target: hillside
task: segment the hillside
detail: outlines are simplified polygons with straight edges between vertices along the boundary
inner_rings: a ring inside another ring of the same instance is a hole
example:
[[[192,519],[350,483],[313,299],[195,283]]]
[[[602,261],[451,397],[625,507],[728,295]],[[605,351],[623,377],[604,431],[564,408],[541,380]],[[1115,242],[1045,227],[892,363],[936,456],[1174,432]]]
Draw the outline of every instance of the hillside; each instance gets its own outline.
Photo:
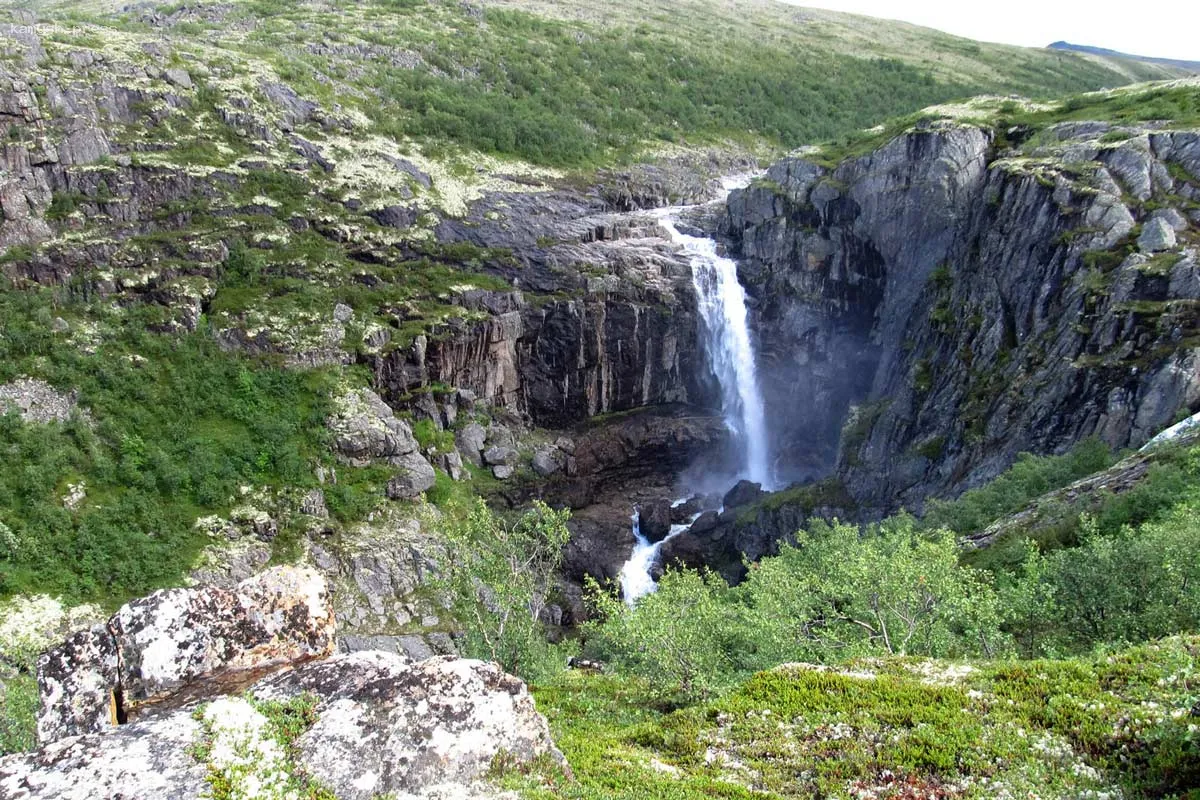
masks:
[[[3,221],[5,350],[0,381],[42,380],[74,401],[89,422],[48,428],[10,427],[4,523],[18,542],[36,539],[0,573],[4,594],[33,589],[113,601],[178,578],[211,540],[193,521],[247,506],[286,517],[272,546],[282,558],[312,522],[294,511],[334,473],[324,504],[338,525],[353,524],[382,499],[391,473],[368,457],[336,473],[326,422],[346,393],[368,384],[414,424],[421,449],[446,455],[450,412],[428,412],[464,388],[482,400],[531,414],[536,425],[574,425],[591,416],[689,396],[679,385],[696,353],[686,312],[657,332],[642,326],[643,347],[679,330],[678,365],[664,371],[627,366],[651,377],[647,387],[608,382],[608,358],[650,308],[687,306],[681,268],[655,240],[595,241],[594,229],[628,229],[605,213],[712,196],[712,173],[746,168],[747,156],[860,128],[890,114],[982,89],[1043,94],[1115,82],[1116,74],[1074,56],[975,44],[920,29],[772,5],[685,4],[659,14],[598,18],[583,5],[522,9],[416,2],[333,4],[256,3],[204,5],[31,4],[5,41],[3,118],[7,133]],[[518,390],[511,364],[471,365],[474,332],[492,325],[506,348],[518,349],[544,326],[569,350],[599,333],[608,341],[563,384],[561,356],[546,351],[539,384]],[[618,172],[579,170],[640,154],[656,162]],[[599,306],[619,328],[594,331]],[[424,488],[434,471],[413,458]],[[489,416],[464,399],[464,417]],[[66,510],[60,498],[82,493]]]
[[[38,653],[88,625],[65,675],[120,639],[130,598],[186,584],[200,594],[155,594],[132,608],[191,596],[206,615],[278,565],[303,565],[324,624],[320,654],[383,650],[390,681],[456,653],[485,658],[527,679],[579,781],[540,761],[529,770],[498,758],[488,771],[530,797],[719,796],[987,797],[993,780],[1020,792],[1046,782],[1054,796],[1185,796],[1196,770],[1191,714],[1200,576],[1195,575],[1197,454],[1191,441],[1142,459],[1127,452],[1200,407],[1200,84],[1168,65],[972,42],[912,26],[755,0],[672,0],[668,3],[246,0],[169,4],[32,0],[0,15],[0,647],[0,752],[33,748],[34,728],[38,700]],[[91,698],[100,731],[124,714],[123,686],[89,678],[72,684]],[[740,471],[755,397],[766,457],[758,486]],[[616,588],[639,550],[652,593],[638,601]],[[600,661],[608,676],[563,674],[568,655]],[[206,780],[188,748],[169,754],[198,787]],[[977,729],[1001,731],[981,762],[970,757]],[[738,322],[740,360],[712,331]],[[205,649],[181,626],[180,664]],[[972,667],[937,688],[916,673],[956,672]],[[367,687],[373,657],[347,659]],[[488,667],[502,700],[518,683]],[[185,734],[201,719],[166,705]],[[37,771],[40,754],[9,759]],[[1125,493],[1108,483],[1136,471]]]
[[[1175,75],[1170,70],[1137,62],[1103,63],[1073,54],[982,44],[911,26],[766,2],[677,2],[667,5],[622,4],[618,13],[594,3],[541,4],[424,2],[288,3],[259,0],[212,6],[124,6],[114,3],[36,5],[65,47],[85,47],[102,40],[109,54],[135,54],[149,38],[168,45],[175,59],[219,67],[207,84],[219,94],[239,89],[253,97],[269,75],[287,84],[306,100],[363,114],[371,132],[400,141],[413,136],[555,165],[611,163],[654,145],[724,139],[789,147],[827,138],[936,101],[985,91],[1042,96]]]
[[[1080,45],[1062,41],[1049,44],[1047,48],[1091,55],[1106,59],[1117,59],[1121,61],[1133,60],[1166,68],[1178,70],[1183,74],[1195,74],[1200,72],[1200,62],[1176,59],[1132,55],[1109,49],[1085,45]]]

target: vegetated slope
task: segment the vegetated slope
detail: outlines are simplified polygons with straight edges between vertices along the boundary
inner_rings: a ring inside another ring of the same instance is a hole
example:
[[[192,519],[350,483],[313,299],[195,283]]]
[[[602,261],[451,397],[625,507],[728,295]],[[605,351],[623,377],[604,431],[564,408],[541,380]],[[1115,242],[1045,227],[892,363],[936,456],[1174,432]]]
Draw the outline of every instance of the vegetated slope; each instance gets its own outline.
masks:
[[[527,798],[589,800],[687,800],[705,798],[776,800],[799,798],[1008,798],[1193,798],[1200,773],[1194,687],[1200,639],[1184,635],[1092,658],[974,663],[917,659],[863,659],[832,668],[801,664],[786,665],[756,675],[718,699],[675,710],[643,682],[626,677],[572,673],[534,692],[575,775],[569,780],[550,765],[530,776],[514,768],[503,780]]]
[[[1135,61],[1176,70],[1184,74],[1193,74],[1200,73],[1200,61],[1195,61],[1128,54],[1106,48],[1084,45],[1073,44],[1065,41],[1057,41],[1048,45],[1048,49],[1060,50],[1079,53],[1106,59],[1116,59],[1122,62],[1127,61]]]
[[[585,627],[584,654],[604,660],[606,675],[572,673],[547,681],[537,698],[576,774],[573,782],[553,773],[507,777],[527,797],[621,798],[762,797],[938,798],[1067,797],[1194,798],[1200,775],[1197,694],[1200,606],[1194,551],[1200,543],[1200,451],[1194,433],[1157,446],[1132,484],[1128,482],[1135,457],[1062,489],[1068,480],[1113,461],[1103,445],[1092,440],[1064,457],[1027,457],[997,480],[937,509],[921,522],[903,514],[868,527],[815,524],[793,546],[758,562],[738,587],[694,573],[668,571],[656,592],[629,609],[617,599],[600,601],[606,617]],[[1007,535],[1022,557],[993,560],[984,571],[972,566],[979,553],[961,551],[946,526],[972,536],[992,519],[1041,495],[1033,507],[1076,522],[1078,537],[1044,541],[1045,553],[1020,538],[1039,531],[1010,518]]]
[[[334,466],[325,425],[333,396],[372,381],[386,382],[396,406],[460,388],[421,366],[426,341],[467,340],[443,352],[443,363],[471,350],[470,337],[535,336],[510,318],[605,319],[583,305],[629,322],[613,328],[613,341],[650,328],[639,323],[647,308],[671,308],[669,265],[647,247],[634,258],[580,250],[594,224],[559,230],[557,221],[606,210],[610,195],[578,193],[583,179],[544,165],[598,165],[668,140],[697,144],[730,138],[769,149],[853,130],[886,115],[983,88],[1044,93],[1116,82],[1121,76],[1072,56],[985,46],[902,26],[889,38],[888,24],[770,5],[671,5],[648,15],[597,4],[584,14],[411,0],[406,2],[181,4],[31,3],[9,10],[0,111],[5,135],[3,246],[3,383],[35,377],[76,398],[91,422],[34,428],[9,420],[3,431],[9,454],[0,482],[6,538],[0,545],[0,593],[43,590],[114,601],[177,579],[212,536],[191,526],[196,517],[240,508],[245,487],[269,490],[284,542],[312,523],[296,510]],[[393,469],[343,466],[323,492],[335,526],[360,518],[381,501]],[[579,393],[569,413],[612,410],[610,398]],[[479,380],[512,393],[491,362],[466,365]],[[636,204],[704,194],[633,189]],[[664,389],[622,398],[680,396],[679,386],[651,375]],[[423,449],[446,448],[444,431],[423,433]],[[691,337],[686,313],[648,315],[649,320],[673,320]],[[497,247],[479,246],[489,228],[502,228]],[[545,385],[591,385],[550,373]],[[504,293],[517,280],[532,299]],[[379,374],[348,368],[358,359]]]
[[[308,99],[332,101],[370,116],[375,132],[396,136],[418,136],[549,164],[597,164],[635,152],[649,142],[699,142],[724,137],[790,147],[830,137],[941,100],[987,91],[1042,96],[1174,75],[1167,69],[1130,62],[1117,68],[1072,54],[978,43],[914,26],[764,2],[715,3],[708,0],[647,5],[482,3],[399,0],[366,3],[253,1],[213,6],[135,6],[115,12],[108,3],[83,12],[71,4],[54,7],[54,18],[83,36],[168,36],[184,59],[242,61],[242,71],[272,70]]]

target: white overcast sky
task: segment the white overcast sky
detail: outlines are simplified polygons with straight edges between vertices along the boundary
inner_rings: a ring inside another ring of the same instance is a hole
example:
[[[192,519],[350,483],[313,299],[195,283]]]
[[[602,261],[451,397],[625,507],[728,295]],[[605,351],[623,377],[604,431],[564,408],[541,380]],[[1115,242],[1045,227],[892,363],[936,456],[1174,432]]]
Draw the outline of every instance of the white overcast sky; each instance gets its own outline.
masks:
[[[898,19],[979,40],[1040,47],[1058,40],[1107,48],[1134,54],[1200,61],[1200,0],[1153,0],[1144,4],[1101,0],[962,0],[955,2],[938,0],[783,0],[796,5],[818,7],[891,19]]]

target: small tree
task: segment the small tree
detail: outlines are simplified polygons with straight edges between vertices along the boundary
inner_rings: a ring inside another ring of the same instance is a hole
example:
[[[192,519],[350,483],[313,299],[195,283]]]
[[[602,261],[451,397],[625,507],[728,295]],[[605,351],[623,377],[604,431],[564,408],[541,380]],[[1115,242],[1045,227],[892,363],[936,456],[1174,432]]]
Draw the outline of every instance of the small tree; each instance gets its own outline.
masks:
[[[494,515],[482,499],[478,499],[463,518],[446,520],[444,548],[436,584],[450,603],[451,612],[462,626],[463,648],[468,655],[498,662],[507,670],[533,680],[546,675],[563,665],[563,653],[548,642],[542,618],[552,593],[563,550],[569,538],[568,510],[556,511],[539,501],[512,525]]]
[[[669,570],[662,577],[655,592],[639,599],[635,607],[630,608],[613,592],[607,591],[592,580],[589,585],[589,598],[600,619],[587,623],[588,651],[628,672],[641,676],[664,692],[677,692],[688,698],[703,698],[738,676],[733,654],[741,649],[737,643],[741,629],[735,618],[736,608],[729,603],[729,588],[722,579],[711,573]]]
[[[991,656],[1004,647],[996,594],[983,572],[959,565],[957,549],[949,532],[923,533],[916,531],[911,517],[899,517],[863,536],[857,526],[814,524],[811,532],[799,532],[795,546],[783,545],[778,557],[765,559],[751,570],[745,589],[748,627],[766,665],[799,658],[823,661],[876,653],[946,657],[977,653]]]

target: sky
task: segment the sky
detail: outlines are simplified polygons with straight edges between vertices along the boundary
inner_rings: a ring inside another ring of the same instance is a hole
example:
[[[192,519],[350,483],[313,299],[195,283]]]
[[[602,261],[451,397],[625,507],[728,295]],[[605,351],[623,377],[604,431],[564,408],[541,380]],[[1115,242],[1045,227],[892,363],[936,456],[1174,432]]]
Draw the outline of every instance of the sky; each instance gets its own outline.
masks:
[[[1113,0],[959,0],[818,0],[784,0],[796,5],[824,8],[910,22],[977,40],[1041,47],[1058,40],[1113,49],[1132,54],[1200,61],[1200,0],[1156,0],[1147,6],[1119,4]]]

